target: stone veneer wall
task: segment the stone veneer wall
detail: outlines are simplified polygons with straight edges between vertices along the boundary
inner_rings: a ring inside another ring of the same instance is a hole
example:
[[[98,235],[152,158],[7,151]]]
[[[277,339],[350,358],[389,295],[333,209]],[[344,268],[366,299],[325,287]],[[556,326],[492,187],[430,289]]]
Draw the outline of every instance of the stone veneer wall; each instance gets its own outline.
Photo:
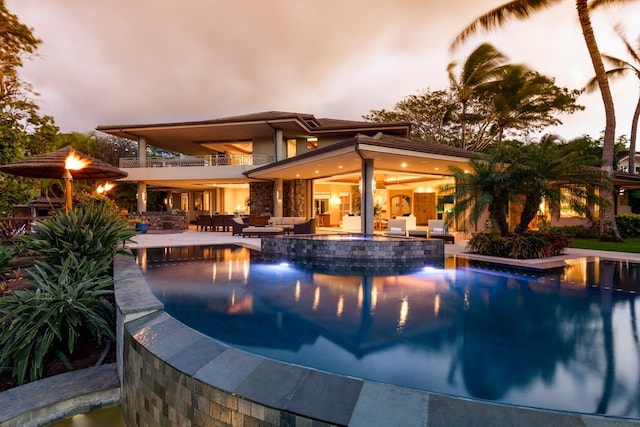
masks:
[[[313,420],[253,402],[243,397],[211,386],[177,369],[155,356],[131,335],[127,335],[125,351],[125,367],[122,400],[123,413],[128,426],[153,427],[165,425],[178,426],[284,426],[309,425],[328,426],[331,424],[321,423],[313,424]],[[216,348],[211,341],[210,346],[195,347],[189,356],[194,359],[196,350],[201,352],[212,351],[220,352],[221,348]]]
[[[320,235],[315,238],[291,236],[264,236],[261,243],[262,247],[262,252],[265,256],[278,255],[285,259],[304,260],[347,260],[351,263],[363,260],[376,264],[385,261],[385,265],[389,267],[389,263],[400,263],[415,260],[421,262],[428,261],[443,265],[444,259],[444,241],[440,239],[421,239],[386,237],[380,237],[373,240],[361,239],[362,235],[354,235],[353,240],[347,235],[329,237]]]
[[[273,201],[273,196],[274,186],[272,182],[250,182],[250,215],[261,215],[266,212],[273,214],[274,210]]]
[[[307,196],[306,191],[306,180],[289,180],[283,182],[283,191],[284,195],[283,200],[283,208],[284,216],[302,217],[307,215],[305,207],[306,207]]]
[[[128,214],[127,219],[131,222],[139,222],[143,221],[148,224],[150,230],[164,230],[168,229],[181,230],[186,230],[188,227],[187,218],[186,214],[182,213],[177,214],[156,212],[148,212],[140,214]]]

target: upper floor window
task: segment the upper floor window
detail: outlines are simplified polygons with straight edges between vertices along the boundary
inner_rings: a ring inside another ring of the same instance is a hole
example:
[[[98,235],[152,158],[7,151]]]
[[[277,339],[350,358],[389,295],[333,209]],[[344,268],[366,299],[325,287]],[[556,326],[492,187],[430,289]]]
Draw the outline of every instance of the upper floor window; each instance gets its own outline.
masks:
[[[295,157],[297,153],[297,140],[295,139],[287,139],[287,158]]]
[[[318,138],[316,137],[309,137],[311,138],[307,138],[307,150],[311,150],[319,148],[318,147]]]

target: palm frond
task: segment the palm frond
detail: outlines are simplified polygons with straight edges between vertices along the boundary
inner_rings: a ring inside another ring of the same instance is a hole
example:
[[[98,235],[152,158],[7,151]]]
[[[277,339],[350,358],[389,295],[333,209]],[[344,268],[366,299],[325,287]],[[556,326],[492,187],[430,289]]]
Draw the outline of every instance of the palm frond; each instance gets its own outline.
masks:
[[[454,50],[466,40],[481,29],[489,31],[504,25],[509,19],[516,19],[520,20],[528,18],[531,14],[547,8],[556,3],[558,3],[562,0],[515,0],[498,7],[479,17],[470,24],[455,38],[450,47],[450,50]]]
[[[637,63],[640,64],[640,57],[639,53],[640,51],[640,46],[634,48],[625,36],[622,26],[619,24],[615,26],[615,31],[621,41],[624,45],[628,55]]]
[[[599,7],[613,5],[617,4],[632,3],[636,1],[637,0],[591,0],[588,6],[589,11],[592,11],[599,8]]]

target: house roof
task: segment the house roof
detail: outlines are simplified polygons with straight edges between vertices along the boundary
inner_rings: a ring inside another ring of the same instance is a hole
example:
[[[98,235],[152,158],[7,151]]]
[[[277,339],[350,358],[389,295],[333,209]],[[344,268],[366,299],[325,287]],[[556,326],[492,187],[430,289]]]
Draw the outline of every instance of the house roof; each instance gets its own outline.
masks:
[[[248,177],[258,179],[314,179],[327,178],[338,179],[342,176],[360,173],[363,159],[373,159],[376,173],[388,172],[406,175],[417,174],[431,175],[436,179],[447,173],[447,168],[451,165],[456,165],[464,169],[469,159],[477,153],[446,145],[391,136],[381,133],[371,136],[359,134],[355,137],[344,141],[250,170],[244,174]]]
[[[614,177],[614,184],[618,187],[627,189],[631,190],[635,190],[640,189],[640,175],[636,174],[632,174],[624,172],[615,172]]]
[[[217,151],[206,146],[215,143],[229,143],[244,142],[264,138],[271,138],[275,129],[282,129],[285,138],[305,138],[326,135],[350,137],[357,132],[372,135],[379,132],[400,136],[409,136],[411,125],[407,122],[378,123],[324,118],[319,119],[310,114],[275,111],[268,111],[201,121],[196,121],[154,124],[99,125],[96,130],[120,137],[135,140],[144,137],[149,145],[194,156],[213,154]]]

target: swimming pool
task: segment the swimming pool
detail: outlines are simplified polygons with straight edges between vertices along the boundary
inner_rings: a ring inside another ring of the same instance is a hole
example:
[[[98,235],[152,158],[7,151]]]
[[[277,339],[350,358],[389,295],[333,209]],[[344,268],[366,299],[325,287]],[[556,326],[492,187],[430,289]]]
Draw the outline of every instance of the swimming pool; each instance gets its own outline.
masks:
[[[231,345],[261,355],[330,372],[439,393],[533,407],[640,418],[640,346],[638,342],[637,299],[635,292],[640,265],[616,262],[589,263],[585,261],[543,274],[482,268],[450,258],[443,267],[426,266],[397,274],[354,274],[344,267],[338,272],[306,266],[265,263],[258,254],[242,248],[229,246],[151,249],[141,250],[136,254],[149,285],[169,314],[191,327]],[[604,281],[604,287],[592,287],[595,279]]]

